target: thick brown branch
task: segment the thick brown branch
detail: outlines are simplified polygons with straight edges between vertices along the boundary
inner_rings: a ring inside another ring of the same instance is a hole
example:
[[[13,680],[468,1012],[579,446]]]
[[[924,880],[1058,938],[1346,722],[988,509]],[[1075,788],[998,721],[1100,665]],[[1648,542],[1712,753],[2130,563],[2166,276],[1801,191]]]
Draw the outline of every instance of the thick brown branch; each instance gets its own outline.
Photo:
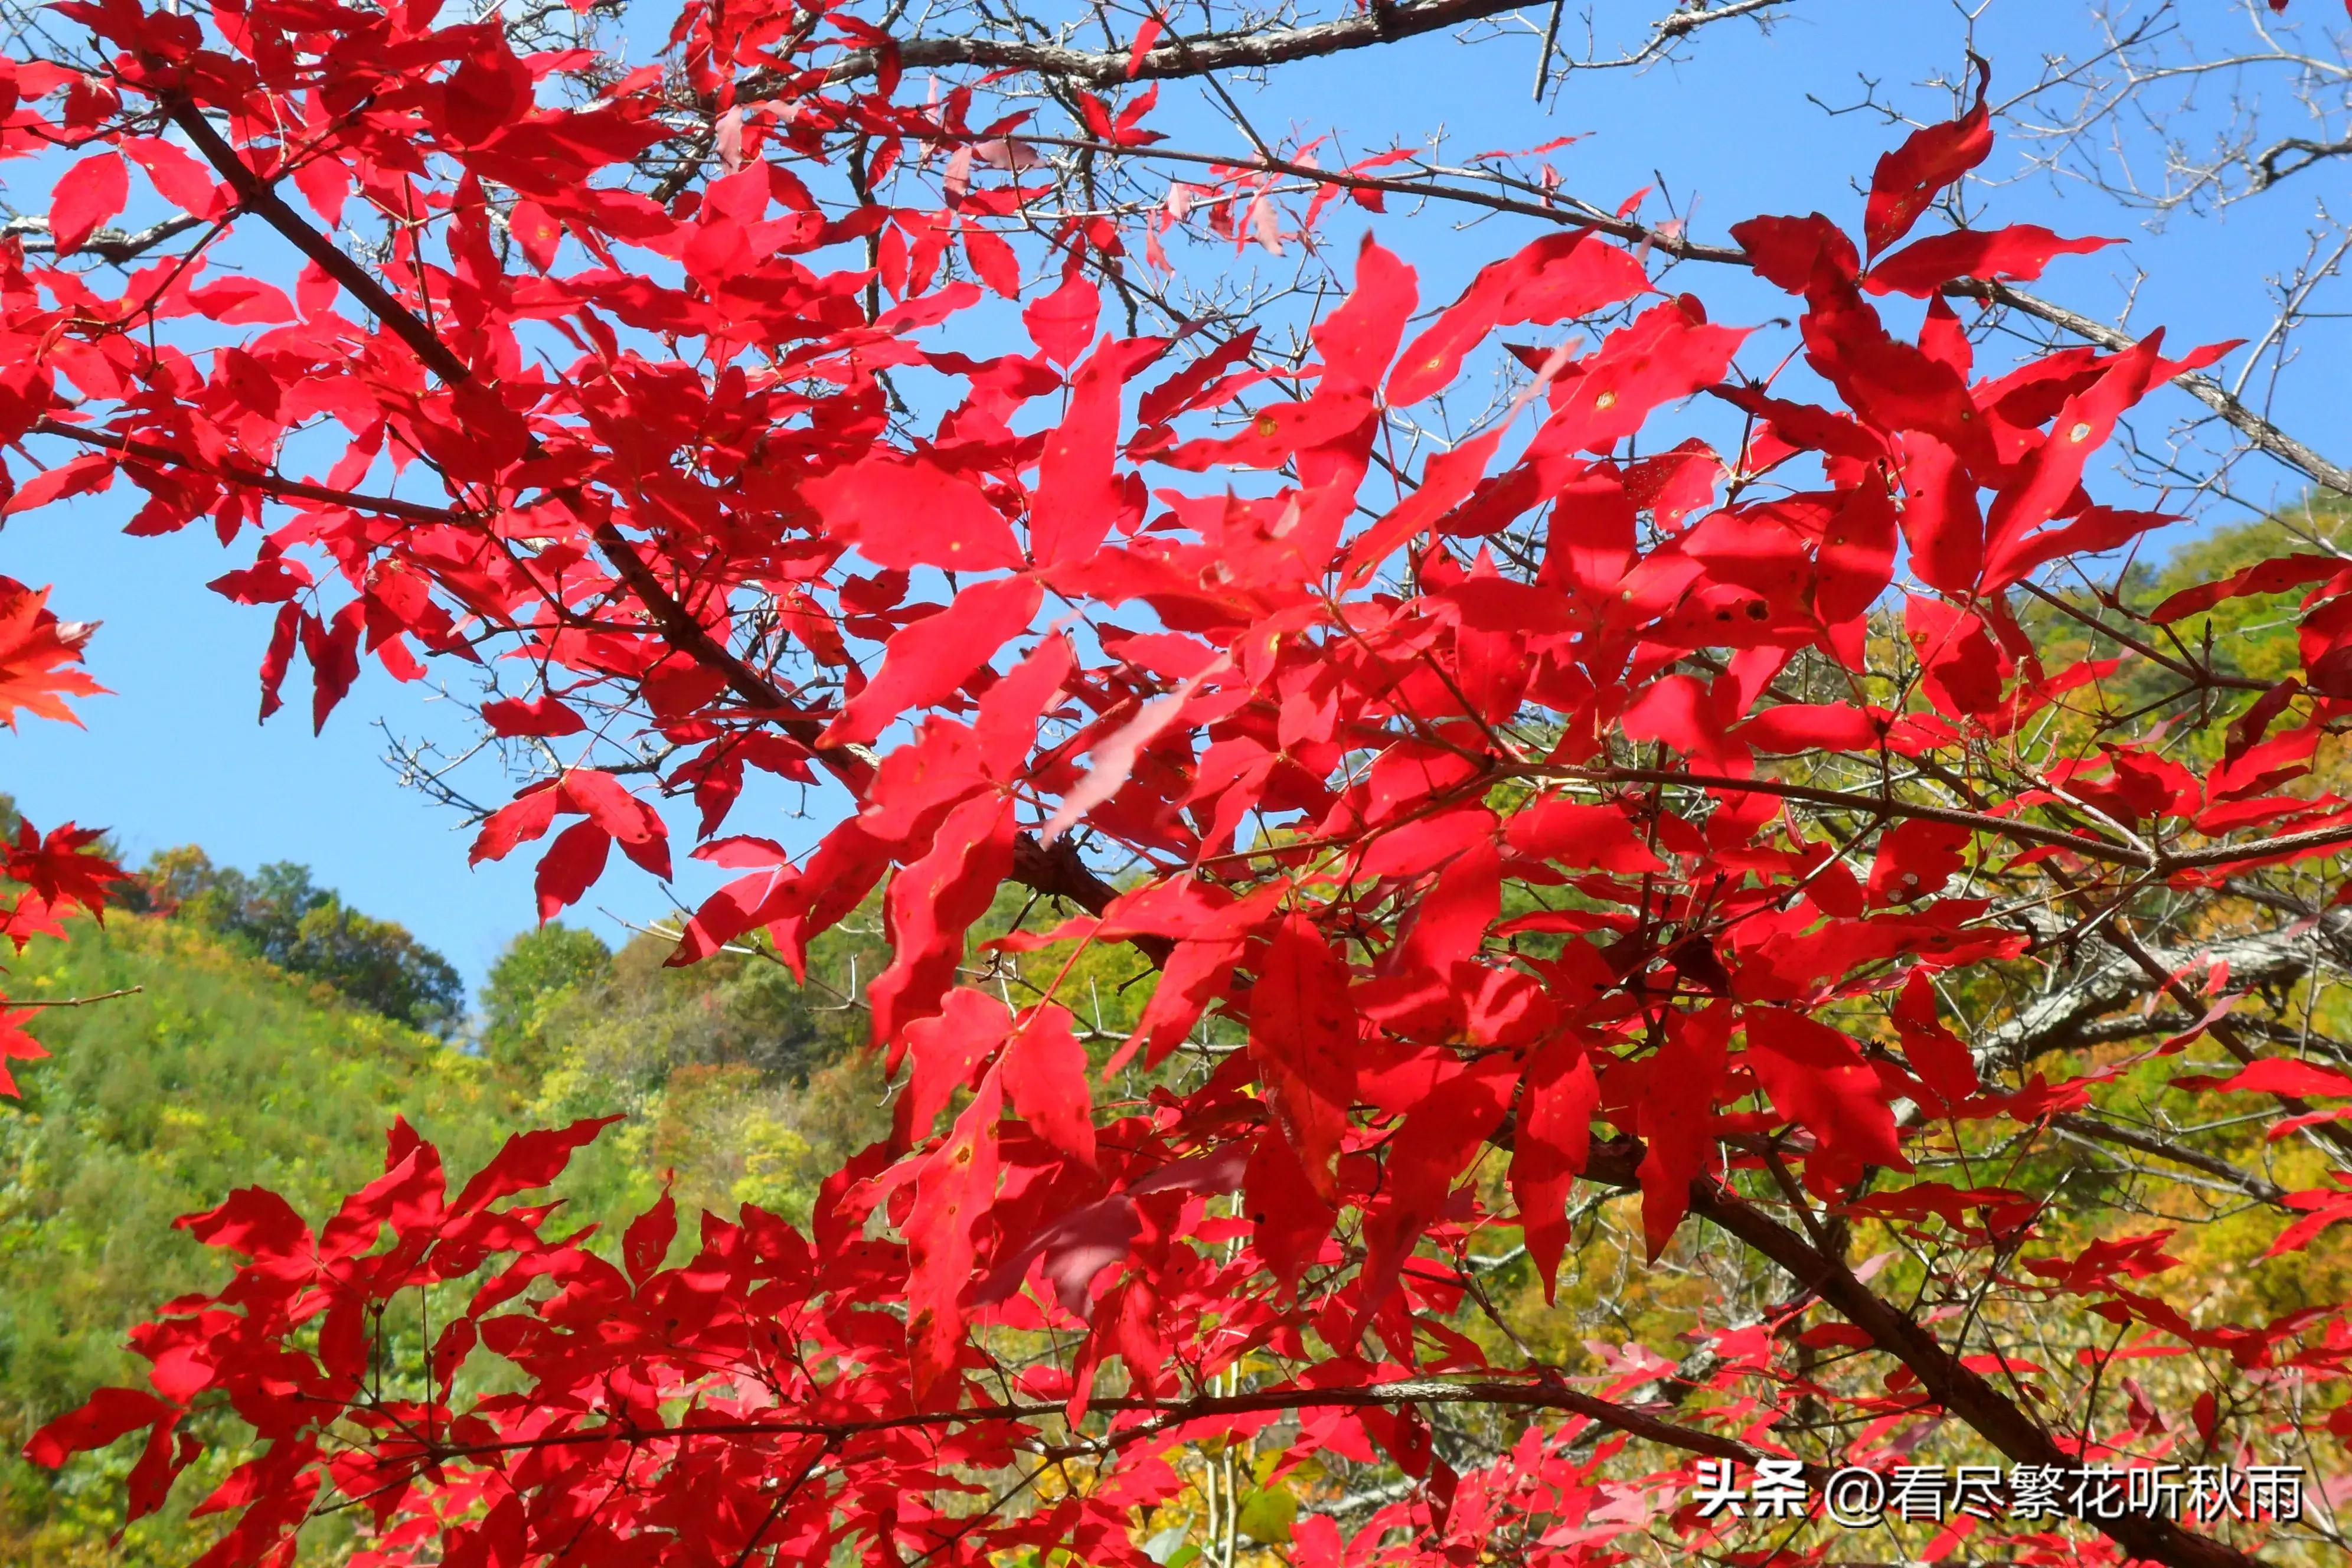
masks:
[[[134,233],[110,226],[96,229],[80,244],[79,250],[120,266],[183,234],[206,226],[207,220],[183,214]],[[55,251],[48,218],[30,215],[11,219],[0,230],[0,237],[19,238],[27,252]]]
[[[2334,491],[2352,496],[2352,470],[2334,463],[2246,406],[2217,380],[2200,372],[2186,372],[2172,377],[2172,384],[2206,405],[2257,447]],[[2000,305],[2061,328],[2069,333],[2117,353],[2135,347],[2139,340],[2097,321],[1998,281],[1962,280],[1945,287],[1946,295],[1977,299]]]
[[[1146,52],[1139,65],[1131,50],[1087,51],[1061,46],[971,37],[911,37],[896,45],[901,68],[931,68],[962,66],[1020,71],[1094,86],[1113,87],[1126,80],[1192,78],[1220,70],[1251,69],[1381,45],[1516,12],[1519,0],[1424,0],[1419,4],[1366,5],[1349,16],[1298,27],[1235,30],[1166,39]],[[1594,67],[1636,66],[1652,62],[1707,25],[1767,12],[1785,0],[1733,0],[1711,8],[1678,11],[1654,23],[1645,43],[1620,58],[1586,62]],[[828,81],[840,82],[873,75],[879,68],[882,52],[866,47],[845,54],[830,68]]]
[[[2225,1161],[2146,1133],[2079,1114],[2061,1113],[2051,1118],[2052,1125],[2093,1141],[2129,1148],[2180,1166],[2206,1173],[2267,1205],[2284,1207],[2287,1190]]]
[[[1396,5],[1371,5],[1337,20],[1298,27],[1214,33],[1162,41],[1134,66],[1131,50],[1095,51],[977,37],[914,37],[896,46],[901,68],[925,69],[971,65],[992,70],[1018,70],[1094,86],[1111,86],[1126,80],[1192,78],[1220,70],[1248,69],[1380,45],[1513,12],[1521,0],[1423,0]],[[880,50],[860,49],[845,54],[831,68],[828,80],[841,82],[873,75],[881,64]]]
[[[2033,931],[2037,951],[2066,953],[2068,967],[2042,991],[2012,1006],[2004,1021],[1973,1030],[1969,1048],[1984,1076],[2021,1070],[2042,1056],[2149,1034],[2185,1036],[2210,1010],[2210,1001],[2154,1015],[2141,1006],[2173,971],[2195,963],[2226,964],[2235,988],[2253,992],[2305,975],[2314,957],[2308,940],[2271,930],[2240,936],[2210,936],[2193,950],[2154,954],[2161,967],[2154,976],[2137,960],[2093,933],[2086,942],[2076,931],[2076,923],[2029,908],[2015,912],[2015,922]],[[2343,914],[2336,910],[2314,935],[2326,937]]]
[[[274,184],[255,173],[194,103],[183,100],[170,105],[170,117],[236,195],[239,205],[259,216],[349,292],[404,342],[432,372],[452,384],[470,379],[470,369],[425,322],[327,237],[311,227],[278,195]]]
[[[1933,1333],[1857,1280],[1844,1264],[1710,1178],[1701,1177],[1690,1185],[1691,1210],[1769,1259],[1869,1336],[1874,1346],[1908,1367],[1928,1396],[2015,1462],[2073,1468],[2079,1464],[2036,1420],[1944,1347]],[[2101,1530],[2136,1557],[2180,1568],[2255,1568],[2254,1559],[2160,1517],[2134,1516],[2095,1521]],[[1620,1188],[1637,1189],[1642,1147],[1631,1139],[1595,1146],[1586,1176]]]

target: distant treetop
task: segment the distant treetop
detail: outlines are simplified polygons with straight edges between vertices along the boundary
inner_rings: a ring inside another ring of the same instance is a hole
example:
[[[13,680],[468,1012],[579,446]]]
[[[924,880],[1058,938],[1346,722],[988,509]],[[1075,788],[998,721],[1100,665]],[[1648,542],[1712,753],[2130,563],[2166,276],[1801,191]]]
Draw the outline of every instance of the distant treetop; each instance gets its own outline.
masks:
[[[193,921],[248,945],[258,956],[289,972],[323,981],[353,1002],[412,1027],[446,1037],[464,1019],[463,984],[454,966],[397,922],[378,920],[346,905],[335,890],[316,886],[309,867],[284,861],[264,865],[250,876],[234,868],[216,868],[201,847],[186,845],[151,856],[143,879],[144,903],[154,911]]]

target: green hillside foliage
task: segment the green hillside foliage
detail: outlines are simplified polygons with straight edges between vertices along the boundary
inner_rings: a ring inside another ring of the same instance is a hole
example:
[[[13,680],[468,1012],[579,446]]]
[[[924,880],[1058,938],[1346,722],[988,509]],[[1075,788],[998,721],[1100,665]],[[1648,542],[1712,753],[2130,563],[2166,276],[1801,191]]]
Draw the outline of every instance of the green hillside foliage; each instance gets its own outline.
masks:
[[[598,1205],[635,1209],[653,1200],[666,1174],[680,1205],[731,1215],[746,1201],[804,1225],[823,1178],[858,1150],[889,1131],[880,1064],[863,1048],[867,1028],[864,1011],[845,1003],[853,955],[871,945],[858,973],[876,973],[880,944],[847,932],[822,945],[803,987],[774,959],[733,952],[686,969],[663,967],[675,943],[659,933],[640,934],[614,953],[588,934],[551,926],[510,943],[486,987],[484,1044],[488,1062],[525,1100],[524,1118],[541,1126],[618,1111],[629,1117],[577,1162],[576,1172]]]
[[[209,1207],[236,1185],[271,1185],[312,1216],[381,1168],[383,1131],[394,1112],[404,1113],[461,1167],[488,1158],[507,1119],[501,1095],[478,1063],[444,1043],[351,1005],[328,986],[279,974],[198,924],[117,914],[103,929],[77,921],[68,943],[38,942],[11,965],[11,994],[48,1002],[139,987],[138,994],[45,1013],[36,1029],[54,1056],[20,1072],[24,1099],[0,1102],[0,1563],[178,1563],[207,1535],[184,1519],[186,1497],[167,1515],[134,1526],[117,1557],[104,1544],[121,1523],[121,1482],[134,1457],[129,1445],[54,1477],[13,1457],[36,1426],[79,1403],[95,1385],[139,1381],[142,1365],[121,1346],[125,1331],[162,1300],[221,1281],[221,1261],[171,1226],[174,1216]],[[207,1473],[226,1474],[233,1449],[206,1456]],[[229,1431],[198,1428],[208,1441],[234,1440]]]
[[[77,921],[69,942],[37,942],[9,967],[11,994],[47,1002],[139,988],[135,994],[47,1011],[34,1027],[54,1056],[20,1070],[25,1099],[0,1102],[0,1568],[165,1568],[198,1555],[219,1521],[189,1521],[186,1508],[243,1457],[234,1422],[197,1417],[209,1451],[169,1512],[138,1523],[111,1549],[136,1438],[53,1475],[14,1458],[32,1431],[107,1384],[140,1384],[144,1365],[123,1347],[125,1331],[166,1299],[220,1284],[224,1261],[172,1227],[174,1216],[208,1208],[238,1185],[275,1187],[315,1222],[381,1169],[383,1131],[399,1113],[437,1143],[459,1180],[513,1130],[620,1111],[629,1116],[581,1159],[560,1191],[576,1218],[613,1237],[671,1180],[680,1203],[733,1212],[747,1200],[804,1221],[823,1176],[889,1126],[879,1068],[864,1050],[865,1016],[828,988],[875,973],[879,941],[847,932],[827,940],[804,990],[772,959],[730,953],[691,969],[664,969],[671,941],[643,935],[614,953],[593,934],[553,925],[514,941],[481,998],[480,1040],[452,1043],[370,1011],[322,979],[290,973],[254,954],[254,943],[205,920],[116,913],[103,929]],[[336,1562],[347,1539],[333,1522],[316,1531],[307,1559]]]
[[[378,920],[348,907],[336,891],[315,886],[309,868],[289,862],[266,864],[250,877],[233,868],[215,868],[202,849],[190,846],[153,855],[140,885],[140,902],[187,922],[207,927],[290,973],[323,980],[363,1007],[415,1028],[447,1036],[464,1022],[464,987],[456,968],[395,922]]]

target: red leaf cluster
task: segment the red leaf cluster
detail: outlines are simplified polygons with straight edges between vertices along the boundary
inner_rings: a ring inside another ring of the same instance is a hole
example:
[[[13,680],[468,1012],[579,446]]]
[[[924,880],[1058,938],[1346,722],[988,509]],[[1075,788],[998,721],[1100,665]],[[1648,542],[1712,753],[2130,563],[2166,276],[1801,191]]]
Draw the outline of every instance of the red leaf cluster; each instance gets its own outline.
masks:
[[[799,971],[812,939],[877,899],[892,958],[863,996],[899,1093],[895,1133],[832,1177],[805,1233],[752,1207],[681,1241],[667,1197],[605,1253],[526,1204],[596,1127],[522,1135],[450,1201],[436,1151],[398,1126],[383,1173],[315,1232],[279,1198],[247,1189],[186,1227],[245,1258],[222,1291],[174,1302],[137,1333],[156,1394],[109,1392],[35,1439],[45,1463],[147,1427],[141,1507],[187,1461],[173,1424],[199,1401],[234,1408],[258,1448],[202,1507],[237,1514],[207,1564],[280,1563],[313,1506],[350,1499],[372,1515],[384,1563],[983,1562],[1027,1549],[1139,1565],[1137,1521],[1181,1492],[1181,1446],[1294,1420],[1287,1453],[1393,1461],[1415,1488],[1352,1541],[1302,1524],[1300,1560],[1468,1562],[1500,1510],[1545,1517],[1547,1562],[1603,1564],[1636,1526],[1708,1543],[1720,1527],[1674,1511],[1671,1474],[1626,1486],[1580,1435],[1754,1458],[1785,1404],[1835,1402],[1858,1459],[1892,1460],[1916,1419],[1955,1421],[2021,1463],[2079,1458],[1977,1358],[1906,1316],[1825,1238],[1853,1216],[1965,1236],[2006,1276],[2037,1207],[2004,1187],[1871,1186],[1968,1124],[2070,1115],[2099,1075],[2001,1089],[1935,1000],[1937,983],[2029,952],[1976,882],[2039,867],[2064,898],[2210,887],[2231,868],[2352,841],[2352,807],[2294,784],[2352,700],[2352,573],[2300,556],[2176,598],[2153,622],[2299,586],[2302,672],[2236,717],[2221,765],[2198,775],[2136,731],[2031,768],[2025,737],[2068,723],[2116,660],[2046,668],[2011,591],[2049,563],[2118,549],[2168,519],[2097,502],[2092,458],[2151,390],[2219,352],[2060,350],[1984,377],[1948,295],[2095,246],[2027,226],[1902,241],[1991,145],[1984,102],[1880,160],[1855,239],[1822,214],[1736,226],[1753,270],[1794,300],[1802,368],[1742,365],[1749,331],[1661,287],[1620,224],[1566,225],[1491,264],[1405,342],[1424,303],[1414,269],[1370,237],[1298,355],[1107,329],[1100,277],[1124,252],[1109,217],[1057,225],[1061,260],[982,360],[936,344],[1025,286],[1010,233],[1033,199],[1019,120],[973,125],[970,89],[904,101],[894,41],[839,5],[685,5],[669,60],[562,100],[495,23],[267,0],[192,17],[124,0],[58,6],[112,51],[103,109],[87,81],[21,70],[0,153],[88,147],[60,189],[48,260],[0,248],[0,437],[82,447],[16,492],[18,510],[127,479],[146,496],[134,532],[210,523],[256,554],[212,586],[270,612],[264,713],[302,657],[320,725],[373,659],[409,680],[433,658],[530,674],[480,708],[492,732],[541,742],[549,765],[479,824],[477,862],[537,841],[541,918],[582,900],[611,855],[670,874],[669,795],[694,797],[698,857],[745,873],[694,912],[677,961],[755,940]],[[1799,1282],[1765,1321],[1713,1330],[1706,1428],[1622,1399],[1661,1370],[1629,1357],[1593,1393],[1507,1367],[1455,1323],[1481,1301],[1472,1240],[1511,1226],[1554,1290],[1576,1182],[1635,1194],[1654,1261],[1699,1216]],[[973,932],[1009,882],[1076,911],[1051,940],[1128,944],[1158,973],[1132,1037],[1096,1062],[1056,988],[1020,1006],[966,982]],[[2352,1342],[2343,1312],[2216,1329],[2133,1288],[2167,1263],[2147,1237],[2010,1281],[2108,1316],[2151,1357],[2193,1348],[2332,1385]],[[210,242],[104,291],[62,259],[125,206],[131,163],[164,202],[303,259],[296,293],[211,268]],[[1531,372],[1502,416],[1447,450],[1397,456],[1391,421],[1498,348]],[[805,855],[725,831],[751,769],[834,787],[845,806]],[[1568,1418],[1468,1474],[1439,1454],[1423,1406],[1473,1399]],[[78,639],[16,589],[6,676],[16,706],[56,713]],[[1281,253],[1280,170],[1213,164],[1196,188],[1217,234]],[[96,905],[107,873],[56,834],[11,856],[28,899]],[[692,101],[721,174],[648,195],[625,178]],[[393,1302],[445,1304],[406,1385],[372,1374]],[[1866,1394],[1814,1377],[1816,1309],[1890,1367]],[[1022,1507],[971,1507],[968,1491],[1042,1455],[1087,1467]],[[2106,1530],[2112,1556],[2214,1563],[2185,1526],[2126,1520]],[[1075,100],[1095,140],[1140,148],[1149,97]],[[854,148],[861,201],[829,205],[793,172]],[[891,171],[938,158],[936,203],[876,197]],[[2333,1190],[2299,1194],[2291,1247],[2351,1210]],[[389,221],[381,265],[333,237],[370,213]],[[2252,1070],[2228,1092],[2326,1093],[2330,1082]],[[341,427],[324,476],[293,478],[320,421]],[[919,407],[897,391],[918,375],[952,387]]]

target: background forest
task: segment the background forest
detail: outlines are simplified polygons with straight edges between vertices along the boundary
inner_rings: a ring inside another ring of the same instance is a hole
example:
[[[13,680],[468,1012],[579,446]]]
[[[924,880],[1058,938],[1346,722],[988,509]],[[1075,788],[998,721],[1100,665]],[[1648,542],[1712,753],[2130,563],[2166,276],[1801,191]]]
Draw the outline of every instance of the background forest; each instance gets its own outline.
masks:
[[[436,1142],[459,1171],[487,1160],[505,1130],[621,1112],[626,1119],[577,1160],[560,1191],[580,1224],[602,1224],[638,1212],[668,1183],[681,1205],[726,1213],[751,1203],[804,1225],[822,1177],[888,1130],[890,1087],[866,1043],[858,988],[887,959],[874,919],[855,919],[814,945],[805,984],[764,953],[744,948],[688,968],[666,968],[674,933],[654,926],[614,949],[592,932],[555,923],[514,938],[469,1008],[454,969],[402,928],[349,908],[296,865],[224,869],[194,847],[155,856],[124,911],[64,943],[37,942],[12,964],[13,990],[26,998],[104,998],[47,1011],[34,1026],[55,1058],[21,1066],[23,1099],[0,1104],[0,1565],[186,1562],[215,1532],[184,1510],[213,1483],[181,1488],[174,1506],[116,1538],[134,1442],[53,1475],[15,1458],[27,1435],[100,1384],[138,1380],[122,1334],[161,1298],[218,1285],[221,1259],[172,1227],[247,1182],[277,1188],[311,1214],[374,1173],[380,1131],[395,1110]],[[1612,1397],[1674,1403],[1695,1392],[1678,1340],[1701,1321],[1736,1321],[1758,1285],[1690,1231],[1653,1268],[1641,1266],[1636,1201],[1598,1189],[1575,1207],[1584,1268],[1550,1309],[1510,1236],[1488,1244],[1486,1295],[1506,1311],[1465,1312],[1464,1332],[1538,1324],[1543,1355],[1601,1379]],[[2062,1134],[2032,1157],[2068,1164],[2047,1178],[2086,1196],[2083,1213],[2202,1220],[2168,1244],[2181,1264],[2144,1285],[2204,1321],[2274,1314],[2352,1290],[2352,1243],[2263,1260],[2271,1227],[2251,1212],[2241,1224],[2183,1174],[2148,1184],[2112,1148]],[[1287,1541],[1300,1513],[1362,1514],[1397,1492],[1379,1468],[1338,1460],[1262,1475],[1244,1451],[1202,1455],[1192,1505],[1225,1523],[1226,1562]],[[1151,979],[1129,951],[1049,946],[981,957],[1012,1002],[1065,968],[1098,1062],[1139,1014]],[[2347,518],[2309,510],[2191,542],[2162,566],[2129,565],[2112,589],[2137,605],[2292,548],[2335,547]],[[2239,600],[2174,629],[2231,671],[2272,679],[2295,668],[2294,595]],[[2272,1016],[2301,1029],[2309,1047],[2352,1062],[2347,999],[2315,986],[2273,997]],[[2231,1120],[2223,1102],[2170,1088],[2179,1059],[2131,1068],[2150,1113],[2206,1133]],[[2086,647],[2064,602],[2018,606],[2053,658],[2126,656],[2121,683],[2158,676],[2116,647]],[[2318,1156],[2293,1142],[2266,1145],[2254,1123],[2229,1158],[2291,1188],[2317,1179]],[[1493,1416],[1440,1414],[1436,1442],[1463,1462],[1507,1447],[1514,1435]],[[1201,1073],[1232,1047],[1212,1023],[1162,1073]],[[1050,929],[1055,920],[1006,893],[985,924],[992,931]],[[1855,1255],[1886,1254],[1885,1281],[1913,1264],[1898,1228],[1874,1239],[1856,1222]],[[226,1431],[206,1432],[204,1467],[224,1475],[241,1457]],[[2056,1068],[2076,1073],[2127,1050],[2092,1040]],[[2341,756],[2317,769],[2307,787],[2352,792]],[[313,1533],[311,1558],[338,1561],[345,1546],[332,1528]],[[1181,1527],[1167,1533],[1172,1568],[1192,1560]]]

